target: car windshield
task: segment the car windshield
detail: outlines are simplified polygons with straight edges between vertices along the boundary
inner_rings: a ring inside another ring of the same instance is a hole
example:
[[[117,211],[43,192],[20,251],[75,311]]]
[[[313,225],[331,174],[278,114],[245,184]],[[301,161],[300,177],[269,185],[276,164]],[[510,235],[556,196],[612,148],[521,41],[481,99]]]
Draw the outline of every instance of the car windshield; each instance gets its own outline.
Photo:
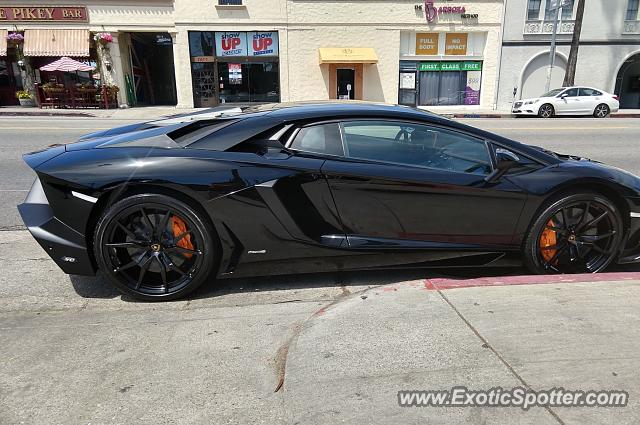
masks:
[[[542,95],[541,97],[553,97],[557,95],[563,91],[565,89],[554,89]]]

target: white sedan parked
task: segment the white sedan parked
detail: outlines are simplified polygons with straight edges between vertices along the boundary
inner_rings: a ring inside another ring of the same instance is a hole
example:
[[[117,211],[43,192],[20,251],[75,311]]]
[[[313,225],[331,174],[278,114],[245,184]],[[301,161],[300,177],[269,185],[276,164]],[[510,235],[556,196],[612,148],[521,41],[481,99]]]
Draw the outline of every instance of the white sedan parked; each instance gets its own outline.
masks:
[[[610,113],[619,111],[619,100],[618,96],[594,88],[584,87],[569,87],[565,88],[554,89],[538,98],[528,99],[524,99],[514,102],[512,113],[515,115],[526,115],[531,116],[536,115],[543,118],[548,118],[558,115],[587,115],[599,118],[606,118]]]

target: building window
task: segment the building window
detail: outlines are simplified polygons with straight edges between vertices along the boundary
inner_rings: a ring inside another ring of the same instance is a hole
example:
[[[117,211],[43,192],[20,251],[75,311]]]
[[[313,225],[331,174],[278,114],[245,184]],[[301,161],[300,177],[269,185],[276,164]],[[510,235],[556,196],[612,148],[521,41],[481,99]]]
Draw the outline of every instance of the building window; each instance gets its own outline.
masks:
[[[480,105],[480,99],[482,75],[482,61],[468,61],[444,62],[435,61],[418,63],[401,61],[400,66],[402,73],[400,82],[399,103],[408,105],[415,104],[416,99],[418,105],[423,106],[476,105]],[[417,73],[409,72],[409,66],[413,65]],[[410,89],[415,83],[415,90]]]
[[[541,0],[529,0],[528,4],[527,17],[528,20],[538,20],[540,17]]]
[[[564,3],[565,5],[562,7],[561,16],[562,21],[574,19],[573,18],[574,0],[565,0]]]
[[[626,20],[629,21],[634,21],[638,19],[638,12],[640,0],[629,0],[628,5],[626,16]]]
[[[220,103],[280,102],[279,74],[279,39],[277,31],[263,32],[210,32],[190,31],[189,35],[194,101],[196,107],[214,106]]]
[[[242,0],[218,0],[218,5],[242,5]]]
[[[564,21],[573,19],[574,0],[556,0],[560,7],[561,7],[561,11],[559,15],[559,18]],[[553,21],[555,17],[555,10],[552,10],[551,2],[555,0],[546,0],[545,7],[545,21]],[[562,6],[560,5],[565,4]]]

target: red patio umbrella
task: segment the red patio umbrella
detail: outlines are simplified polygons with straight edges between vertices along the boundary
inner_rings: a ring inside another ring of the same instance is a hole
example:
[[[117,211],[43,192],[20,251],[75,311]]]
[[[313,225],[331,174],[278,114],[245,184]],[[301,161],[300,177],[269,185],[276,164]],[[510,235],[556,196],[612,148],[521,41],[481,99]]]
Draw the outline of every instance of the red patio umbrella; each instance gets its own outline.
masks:
[[[40,68],[41,71],[58,71],[69,72],[86,71],[90,71],[95,68],[91,66],[72,59],[68,57],[63,57],[51,63]]]

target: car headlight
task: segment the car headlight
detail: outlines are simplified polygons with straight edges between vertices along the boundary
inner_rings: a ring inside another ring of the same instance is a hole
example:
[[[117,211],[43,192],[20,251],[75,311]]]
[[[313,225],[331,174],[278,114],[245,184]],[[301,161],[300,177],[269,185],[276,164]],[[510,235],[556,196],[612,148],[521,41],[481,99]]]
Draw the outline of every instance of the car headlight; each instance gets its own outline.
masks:
[[[525,105],[527,105],[534,104],[538,102],[538,99],[534,99],[536,100],[530,100],[526,102],[525,101]]]

